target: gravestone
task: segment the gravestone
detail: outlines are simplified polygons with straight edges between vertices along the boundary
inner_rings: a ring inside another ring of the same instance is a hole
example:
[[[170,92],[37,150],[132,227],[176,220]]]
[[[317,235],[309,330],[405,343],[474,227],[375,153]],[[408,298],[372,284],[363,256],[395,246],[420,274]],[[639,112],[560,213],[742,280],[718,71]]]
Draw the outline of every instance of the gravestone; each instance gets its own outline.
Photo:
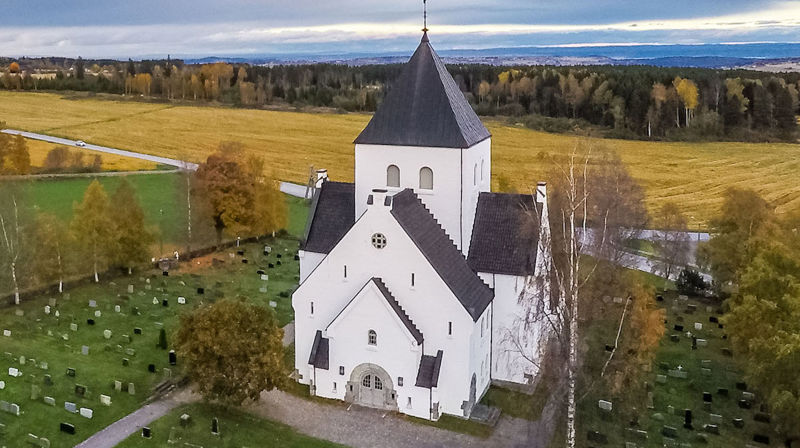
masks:
[[[44,308],[44,312],[47,316],[48,315],[51,313],[51,307],[48,305],[47,304]]]
[[[23,317],[24,315],[24,310],[20,309],[16,309],[15,311],[15,315],[18,317]]]
[[[20,371],[16,368],[13,367],[9,367],[8,370],[8,375],[15,378],[22,375],[21,374]]]
[[[89,355],[89,346],[84,345],[83,347],[82,345],[81,351],[82,355]]]
[[[4,381],[0,381],[0,390],[4,390],[5,388],[5,383]]]
[[[72,402],[68,402],[68,401],[64,403],[64,407],[67,412],[74,413],[78,412],[76,404]]]
[[[123,358],[122,360],[122,364],[124,367],[128,367],[129,365],[129,359],[127,358]]]
[[[689,429],[693,429],[692,421],[693,419],[692,410],[688,409],[684,409],[684,428]]]
[[[112,404],[110,396],[100,394],[100,403],[106,406],[110,406]]]
[[[709,415],[709,419],[711,423],[717,425],[721,425],[723,421],[723,416],[718,414],[713,414],[713,413]]]
[[[75,433],[75,426],[69,423],[63,422],[61,423],[60,424],[60,431],[63,432],[67,434],[74,435]]]
[[[162,370],[162,374],[164,378],[171,378],[171,373],[172,373],[171,369],[167,368],[165,368]]]
[[[137,335],[141,335],[142,333],[142,329],[138,327],[134,328],[134,334]]]
[[[134,383],[128,383],[128,391],[129,395],[135,395],[135,388]]]
[[[674,330],[680,332],[682,332],[684,328],[683,325],[679,325],[678,324],[674,325]]]
[[[726,397],[729,395],[729,390],[726,388],[718,388],[717,393],[717,394],[721,396]]]
[[[743,393],[742,391],[742,398],[751,402],[755,400],[755,394],[751,392],[744,391]]]
[[[129,284],[127,289],[127,293],[129,294],[133,294],[134,290],[134,286],[133,284]]]
[[[85,408],[81,407],[79,412],[81,416],[88,419],[92,419],[93,415],[93,410],[89,408]]]
[[[738,403],[739,408],[744,409],[749,409],[752,407],[752,403],[750,401],[742,399],[743,400],[739,400]]]
[[[205,290],[203,289],[205,288],[199,287],[197,289],[197,294],[200,295],[204,295]]]
[[[43,376],[43,383],[47,386],[52,386],[53,384],[51,375],[47,374]]]
[[[40,395],[41,393],[41,387],[35,384],[31,384],[31,392],[30,399],[35,401],[39,400]]]
[[[12,333],[11,330],[3,330],[3,336],[6,337],[11,337]]]
[[[673,335],[670,335],[670,341],[675,343],[680,342],[680,338],[679,335],[675,334],[671,334]]]
[[[733,356],[732,352],[730,348],[722,348],[721,353],[726,356],[731,357]]]
[[[131,343],[132,341],[132,339],[130,335],[125,334],[121,336],[126,343]]]
[[[714,316],[710,316],[709,318],[709,322],[712,323],[717,323],[719,322],[718,317]]]
[[[694,329],[697,331],[699,331],[703,329],[703,327],[702,323],[696,322],[694,324]]]
[[[126,348],[125,351],[126,355],[129,356],[135,356],[135,349],[133,348]]]
[[[701,373],[705,376],[709,377],[712,376],[712,370],[707,368],[702,368],[701,371]]]
[[[168,307],[169,305],[168,299],[163,299],[162,304],[163,307]]]
[[[744,420],[741,418],[734,418],[732,421],[733,426],[740,429],[744,428],[745,424]]]
[[[158,305],[159,303],[158,299],[155,296],[152,301],[153,305]]]
[[[88,306],[92,308],[96,308],[97,306],[97,304],[95,300],[89,300]]]
[[[80,397],[85,397],[86,391],[86,386],[78,384],[76,384],[74,388],[75,395],[79,396]]]
[[[26,357],[24,356],[20,356],[18,360],[19,364],[21,365],[25,365],[26,363]]]
[[[57,304],[57,299],[55,298],[49,298],[48,301],[49,305],[51,308],[56,306]]]
[[[68,367],[66,372],[67,376],[74,377],[76,376],[76,371],[74,368],[70,367]]]
[[[697,339],[697,345],[700,347],[707,347],[708,343],[706,339]]]
[[[116,313],[120,313],[121,312],[121,308],[120,305],[115,305],[114,310]]]
[[[273,301],[269,301],[269,306],[272,308],[276,308],[277,306],[277,302]]]
[[[767,445],[771,444],[770,443],[770,439],[768,436],[759,434],[754,434],[753,437],[753,441],[759,443]]]
[[[150,439],[151,437],[151,429],[148,427],[142,427],[141,432],[142,439],[143,438]]]
[[[93,326],[95,323],[94,319],[89,318],[88,320],[87,318],[87,324],[91,326]]]
[[[177,303],[180,305],[185,305],[186,303],[186,298],[184,297],[178,297],[177,299]]]
[[[169,355],[169,363],[170,365],[175,366],[177,362],[177,355],[175,351],[174,350],[170,350]]]
[[[55,398],[47,396],[45,396],[43,400],[44,400],[44,403],[50,406],[54,406],[53,407],[56,405],[56,401]]]
[[[612,402],[607,401],[603,400],[599,400],[598,403],[598,408],[599,408],[604,411],[610,412],[613,408],[613,406]]]
[[[151,364],[148,365],[148,372],[153,373],[155,373],[155,365],[151,363]]]
[[[678,432],[677,428],[665,425],[662,428],[661,432],[664,437],[673,438],[677,438]]]
[[[712,399],[712,394],[708,392],[703,392],[702,395],[703,401],[708,403],[712,402],[713,398]]]
[[[744,382],[737,382],[736,385],[736,389],[743,391],[746,391],[747,389],[747,384]]]
[[[118,380],[115,380],[114,383],[114,387],[115,391],[120,392],[122,391],[122,382]]]
[[[9,408],[8,412],[13,415],[18,416],[20,415],[20,407],[19,405],[15,403],[11,403],[9,407]]]
[[[191,418],[189,414],[188,414],[185,413],[180,416],[180,423],[182,427],[188,427],[191,421]]]
[[[220,434],[218,418],[214,417],[212,420],[211,429],[211,433],[218,436]]]
[[[70,326],[70,330],[73,331],[77,331],[78,329],[78,325],[75,323],[71,323]]]
[[[103,335],[106,340],[111,339],[112,335],[112,334],[111,330],[107,329],[105,331],[104,329]]]

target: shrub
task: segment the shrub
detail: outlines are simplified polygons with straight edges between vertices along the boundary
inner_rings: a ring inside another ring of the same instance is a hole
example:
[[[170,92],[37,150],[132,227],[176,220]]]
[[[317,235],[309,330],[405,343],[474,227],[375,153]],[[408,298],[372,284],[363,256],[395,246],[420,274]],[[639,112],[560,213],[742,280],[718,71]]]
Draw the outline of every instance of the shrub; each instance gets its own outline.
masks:
[[[687,295],[700,295],[708,288],[707,284],[698,272],[690,269],[683,269],[681,272],[676,282],[676,287],[679,293]]]

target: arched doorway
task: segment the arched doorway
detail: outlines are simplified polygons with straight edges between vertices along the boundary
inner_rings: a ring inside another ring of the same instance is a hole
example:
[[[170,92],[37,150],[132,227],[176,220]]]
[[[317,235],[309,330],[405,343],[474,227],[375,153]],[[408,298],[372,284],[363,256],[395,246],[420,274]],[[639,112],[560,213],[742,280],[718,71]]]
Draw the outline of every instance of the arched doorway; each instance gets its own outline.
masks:
[[[362,406],[381,409],[397,410],[397,399],[391,376],[382,368],[377,365],[368,363],[357,366],[351,374],[346,393],[345,400]]]

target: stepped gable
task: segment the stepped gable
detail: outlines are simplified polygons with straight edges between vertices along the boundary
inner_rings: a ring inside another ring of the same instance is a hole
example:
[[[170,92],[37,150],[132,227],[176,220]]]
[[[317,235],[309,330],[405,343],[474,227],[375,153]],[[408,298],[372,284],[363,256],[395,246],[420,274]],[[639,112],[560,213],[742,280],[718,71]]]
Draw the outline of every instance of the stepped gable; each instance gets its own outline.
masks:
[[[367,126],[353,143],[362,144],[457,148],[467,148],[492,136],[477,116],[443,63],[430,44],[426,32],[419,46],[403,70],[402,74],[391,86],[383,102]]]
[[[468,263],[471,269],[478,272],[513,275],[534,275],[540,234],[539,230],[542,207],[534,203],[533,196],[529,194],[510,194],[482,192],[479,196],[468,258]]]
[[[478,319],[493,298],[493,291],[471,270],[461,252],[456,246],[430,212],[411,189],[406,189],[392,197],[392,206],[391,213],[472,317],[474,321]]]
[[[372,278],[372,280],[381,292],[384,297],[416,341],[418,345],[421,345],[423,341],[423,336],[420,330],[415,325],[405,311],[399,304],[395,298],[390,292],[381,278]]]
[[[328,254],[355,222],[355,185],[351,183],[325,181],[320,189],[315,193],[309,215],[304,239],[301,243],[301,249],[305,251]]]
[[[439,350],[436,356],[423,355],[421,359],[415,384],[418,387],[431,388],[438,387],[438,381],[441,364],[443,357],[443,351]]]

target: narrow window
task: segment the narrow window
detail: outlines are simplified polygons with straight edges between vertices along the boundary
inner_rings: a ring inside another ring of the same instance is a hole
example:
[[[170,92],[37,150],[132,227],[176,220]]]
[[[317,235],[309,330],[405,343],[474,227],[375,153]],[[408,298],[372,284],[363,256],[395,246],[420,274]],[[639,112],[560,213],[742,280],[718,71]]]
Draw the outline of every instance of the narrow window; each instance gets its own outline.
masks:
[[[369,330],[368,335],[368,344],[373,346],[377,345],[377,333],[373,330]]]
[[[313,315],[314,313],[314,302],[312,302],[314,301],[310,302],[310,314]]]
[[[448,322],[448,335],[451,336],[452,334],[452,321]]]
[[[362,386],[363,386],[367,388],[371,388],[371,375],[366,375],[362,380]]]
[[[480,336],[483,337],[484,335],[484,318],[481,319],[480,328]]]
[[[345,371],[345,370],[344,366],[339,366],[339,373],[340,375],[344,375]]]
[[[337,392],[337,386],[336,382],[333,382],[333,391],[334,393]]]
[[[347,267],[348,266],[344,265],[343,270],[343,276],[346,280],[347,276]]]
[[[407,402],[407,407],[410,408],[412,407],[412,401],[411,397],[408,397]]]
[[[374,389],[379,390],[383,390],[382,380],[376,375],[374,378]]]
[[[477,162],[474,166],[473,175],[473,184],[476,185],[477,185],[478,175],[478,167]]]
[[[419,178],[419,183],[420,189],[433,190],[433,174],[432,170],[428,167],[424,167],[420,169]]]
[[[484,161],[482,158],[481,163],[481,165],[480,178],[482,182],[484,178],[485,167],[484,165]]]
[[[414,287],[415,285],[415,273],[411,273],[411,286]]]
[[[400,169],[395,165],[390,165],[387,169],[387,186],[392,187],[400,187]]]
[[[398,377],[398,386],[401,387],[403,386],[403,377]]]

